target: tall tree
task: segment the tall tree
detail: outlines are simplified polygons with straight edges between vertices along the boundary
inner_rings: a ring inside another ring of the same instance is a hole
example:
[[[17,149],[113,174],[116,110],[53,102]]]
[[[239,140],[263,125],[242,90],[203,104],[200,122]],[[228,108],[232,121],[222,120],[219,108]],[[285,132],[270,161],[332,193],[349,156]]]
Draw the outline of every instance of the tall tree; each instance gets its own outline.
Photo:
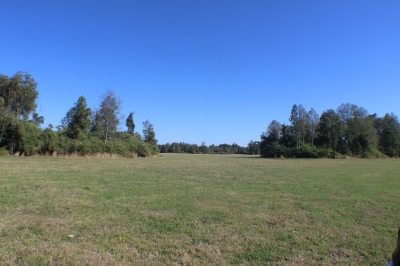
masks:
[[[342,127],[342,122],[340,119],[339,115],[332,109],[331,109],[322,113],[320,120],[321,130],[322,133],[327,135],[331,142],[333,155],[333,159],[337,158],[336,157],[335,150],[335,145],[341,129]]]
[[[0,95],[4,100],[4,105],[8,113],[9,112],[13,112],[18,119],[22,116],[28,117],[30,113],[36,109],[36,100],[39,94],[37,90],[37,82],[32,78],[30,74],[23,72],[17,72],[13,77],[9,78],[3,75],[0,76]]]
[[[399,120],[396,115],[392,114],[387,114],[382,118],[377,119],[375,122],[375,128],[377,128],[378,133],[380,137],[379,142],[380,150],[387,155],[392,157],[400,155],[400,124]]]
[[[374,129],[374,121],[373,117],[369,116],[367,110],[354,104],[347,103],[340,105],[337,109],[337,113],[339,117],[342,122],[344,132],[343,139],[347,145],[347,149],[350,150],[353,155],[358,155],[369,150],[376,148],[377,144],[377,137],[376,133]]]
[[[282,128],[281,124],[277,120],[273,120],[269,125],[267,129],[267,133],[269,138],[271,138],[272,141],[279,141],[281,132],[281,128]]]
[[[4,75],[0,75],[0,95],[2,106],[0,111],[3,118],[0,122],[1,126],[0,138],[3,140],[4,131],[8,131],[8,144],[3,144],[8,146],[13,154],[15,149],[18,150],[21,142],[20,134],[19,134],[23,127],[22,125],[19,125],[21,117],[23,117],[27,120],[30,113],[36,109],[36,100],[39,94],[37,90],[37,82],[32,78],[30,74],[22,72],[18,72],[10,78]],[[16,119],[10,119],[12,115]]]
[[[102,119],[100,115],[98,109],[95,113],[94,117],[91,119],[93,120],[92,123],[91,132],[100,133],[102,132]]]
[[[72,108],[68,111],[66,116],[63,122],[66,126],[66,133],[69,138],[76,139],[87,136],[88,131],[91,124],[90,117],[92,113],[90,108],[87,107],[86,98],[83,96],[81,96]]]
[[[317,112],[316,112],[312,107],[308,113],[309,131],[310,132],[311,144],[313,147],[317,128],[319,121],[319,116]]]
[[[381,145],[385,154],[391,156],[391,157],[400,155],[399,154],[399,141],[393,128],[389,127],[383,130],[383,133],[381,139]]]
[[[108,90],[102,95],[100,107],[99,114],[102,120],[102,126],[105,136],[105,143],[106,145],[110,134],[111,133],[116,131],[119,124],[119,118],[122,101],[118,98],[113,90]]]
[[[131,112],[128,117],[126,121],[126,125],[128,129],[127,132],[132,135],[134,135],[134,131],[135,127],[134,120],[133,118],[134,112]]]
[[[295,103],[292,108],[291,115],[289,119],[289,120],[292,124],[292,128],[295,136],[296,144],[296,148],[299,149],[300,147],[300,143],[304,143],[305,134],[307,122],[307,113],[305,109],[301,104],[297,105]]]
[[[143,129],[144,141],[148,143],[153,145],[157,145],[158,140],[154,137],[156,136],[153,125],[148,121],[150,120],[145,120],[147,121],[143,122]]]

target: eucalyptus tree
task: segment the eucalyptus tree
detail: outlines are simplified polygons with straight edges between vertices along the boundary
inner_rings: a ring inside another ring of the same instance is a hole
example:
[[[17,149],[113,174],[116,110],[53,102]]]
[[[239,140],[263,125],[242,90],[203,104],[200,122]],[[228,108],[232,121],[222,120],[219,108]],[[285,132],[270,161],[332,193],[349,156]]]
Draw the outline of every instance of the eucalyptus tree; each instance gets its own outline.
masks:
[[[153,124],[151,124],[149,120],[145,120],[147,121],[143,122],[143,129],[144,141],[148,143],[153,145],[157,145],[158,140],[154,137],[156,136],[154,129]]]
[[[105,135],[105,140],[104,144],[106,145],[109,138],[110,134],[116,131],[118,126],[120,122],[120,112],[122,101],[118,98],[113,90],[107,90],[101,97],[101,102],[100,107],[99,114],[102,120],[102,125],[103,131]]]
[[[2,97],[4,101],[4,107],[7,113],[12,112],[19,120],[21,116],[27,117],[30,113],[36,109],[36,100],[39,94],[37,90],[37,83],[30,74],[23,72],[18,72],[10,78],[4,75],[0,75],[0,97]]]
[[[25,126],[19,125],[22,116],[26,121],[33,110],[37,109],[36,100],[39,94],[37,90],[37,83],[30,74],[19,71],[14,76],[10,77],[0,74],[0,131],[1,129],[0,136],[1,146],[8,146],[12,153],[19,150],[22,146],[22,140],[21,135]]]
[[[307,127],[307,117],[308,119],[307,113],[305,109],[301,104],[297,105],[295,103],[292,108],[291,115],[289,119],[289,120],[292,124],[292,127],[296,142],[296,148],[299,149],[300,147],[300,143],[304,143],[306,127]]]
[[[308,127],[311,140],[311,144],[312,146],[314,145],[314,141],[316,134],[317,127],[319,123],[319,116],[317,112],[316,112],[312,107],[308,113],[308,123],[309,127]]]

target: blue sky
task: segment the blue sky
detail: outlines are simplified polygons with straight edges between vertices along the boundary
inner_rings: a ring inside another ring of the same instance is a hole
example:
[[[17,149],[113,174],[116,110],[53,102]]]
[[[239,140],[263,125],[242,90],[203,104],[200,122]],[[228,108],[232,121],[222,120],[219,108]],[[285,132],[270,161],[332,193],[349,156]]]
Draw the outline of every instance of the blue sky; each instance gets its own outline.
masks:
[[[302,104],[307,110],[313,107],[319,114],[330,108],[336,109],[341,103],[353,103],[381,116],[391,111],[400,116],[400,1],[312,1],[217,1],[133,1],[92,1],[15,0],[1,2],[0,31],[0,73],[11,76],[20,70],[30,73],[39,84],[38,112],[45,117],[45,124],[59,125],[61,120],[81,95],[85,96],[90,107],[98,108],[100,95],[107,89],[113,89],[123,101],[122,113],[126,115],[135,110],[136,129],[141,132],[141,123],[148,119],[153,123],[159,143],[179,141],[199,144],[204,140],[206,144],[235,143],[245,146],[251,140],[259,140],[259,136],[273,119],[287,124],[293,104]]]

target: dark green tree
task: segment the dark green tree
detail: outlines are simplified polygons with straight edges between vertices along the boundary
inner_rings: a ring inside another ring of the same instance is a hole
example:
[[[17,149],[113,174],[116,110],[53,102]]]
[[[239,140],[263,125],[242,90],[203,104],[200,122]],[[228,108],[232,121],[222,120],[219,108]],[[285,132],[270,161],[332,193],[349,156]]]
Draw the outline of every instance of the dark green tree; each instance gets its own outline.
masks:
[[[75,104],[75,106],[70,109],[65,117],[66,131],[67,136],[72,139],[76,139],[86,137],[91,123],[90,117],[92,113],[90,108],[88,108],[85,97],[81,96]]]
[[[129,134],[134,135],[134,131],[135,127],[134,119],[133,118],[134,112],[131,112],[128,117],[126,121],[127,131]]]
[[[335,149],[335,145],[340,134],[342,127],[342,120],[341,122],[339,115],[332,109],[330,109],[322,113],[320,120],[320,127],[321,133],[326,135],[330,139],[333,155],[333,159],[337,158],[336,157]]]
[[[32,78],[30,74],[22,72],[17,72],[13,77],[9,78],[3,75],[0,76],[0,95],[4,100],[4,106],[7,112],[13,112],[18,119],[22,116],[28,117],[30,113],[36,109],[36,100],[39,94],[37,90],[37,82]]]
[[[267,129],[267,132],[263,132],[261,136],[260,148],[263,156],[267,156],[266,155],[271,147],[270,146],[270,145],[275,142],[279,143],[282,126],[277,120],[273,120],[269,125]]]
[[[0,146],[7,146],[12,153],[18,152],[23,144],[23,139],[30,139],[24,132],[32,132],[30,125],[21,124],[20,120],[22,116],[27,122],[30,113],[36,109],[36,100],[38,96],[37,83],[28,73],[18,72],[10,78],[4,75],[0,75],[0,100],[0,121],[0,140],[1,138]],[[25,131],[25,128],[29,128],[29,130]],[[14,119],[11,118],[13,115]]]
[[[102,119],[99,113],[99,111],[96,111],[95,115],[93,119],[92,126],[90,131],[96,133],[101,133],[102,131]]]
[[[383,131],[383,133],[381,139],[381,145],[385,154],[392,157],[397,156],[398,156],[399,142],[393,128],[385,128]]]

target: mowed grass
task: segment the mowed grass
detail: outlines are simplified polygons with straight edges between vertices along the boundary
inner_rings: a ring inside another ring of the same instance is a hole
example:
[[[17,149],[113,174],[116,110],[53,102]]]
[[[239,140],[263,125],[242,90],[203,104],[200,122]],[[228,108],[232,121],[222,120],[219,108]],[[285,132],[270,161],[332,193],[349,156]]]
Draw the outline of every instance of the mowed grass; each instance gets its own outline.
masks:
[[[400,224],[400,161],[396,159],[367,160],[361,159],[338,160],[322,159],[265,159],[249,156],[195,155],[166,154],[158,158],[118,159],[55,158],[47,157],[0,157],[0,265],[233,265],[386,265],[395,246],[397,229]]]

